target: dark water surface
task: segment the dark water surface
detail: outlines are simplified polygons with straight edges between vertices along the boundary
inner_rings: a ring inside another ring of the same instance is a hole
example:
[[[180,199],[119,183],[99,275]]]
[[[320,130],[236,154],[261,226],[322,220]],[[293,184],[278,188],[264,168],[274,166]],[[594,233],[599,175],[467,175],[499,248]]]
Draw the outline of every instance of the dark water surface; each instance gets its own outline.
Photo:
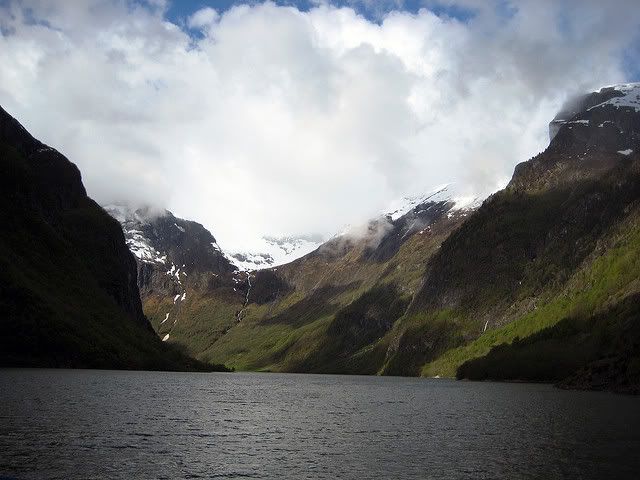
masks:
[[[544,385],[458,382],[446,380],[315,375],[258,374],[213,374],[59,370],[0,370],[0,475],[22,479],[59,478],[274,478],[380,479],[575,478],[640,478],[640,399],[603,393],[567,392]]]

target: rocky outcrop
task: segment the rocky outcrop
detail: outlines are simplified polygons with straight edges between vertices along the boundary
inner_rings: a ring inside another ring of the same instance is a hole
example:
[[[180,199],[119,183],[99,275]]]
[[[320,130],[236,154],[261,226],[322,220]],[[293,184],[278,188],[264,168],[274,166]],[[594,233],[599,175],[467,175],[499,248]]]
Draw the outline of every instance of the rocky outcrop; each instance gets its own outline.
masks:
[[[550,124],[551,141],[549,147],[541,154],[528,161],[517,165],[508,189],[532,193],[570,185],[580,181],[598,178],[625,159],[640,150],[640,84],[625,84],[620,86],[607,87],[569,102]]]
[[[120,223],[124,232],[127,244],[138,262],[139,287],[143,297],[149,294],[162,293],[169,295],[177,293],[176,284],[188,282],[195,288],[202,290],[213,289],[225,282],[229,284],[231,277],[238,271],[219,247],[214,236],[199,223],[175,217],[171,212],[144,207],[135,209],[124,205],[106,205],[104,209]]]

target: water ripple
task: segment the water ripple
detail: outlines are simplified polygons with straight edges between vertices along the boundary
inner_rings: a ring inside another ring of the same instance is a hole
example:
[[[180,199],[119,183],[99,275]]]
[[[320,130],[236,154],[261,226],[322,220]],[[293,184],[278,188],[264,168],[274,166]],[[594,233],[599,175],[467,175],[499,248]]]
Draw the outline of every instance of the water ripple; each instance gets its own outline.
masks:
[[[182,373],[39,370],[0,370],[0,478],[32,479],[157,478],[376,479],[577,478],[636,478],[640,467],[640,399],[604,394],[560,391],[544,385],[477,383],[395,378],[262,374],[190,374]]]

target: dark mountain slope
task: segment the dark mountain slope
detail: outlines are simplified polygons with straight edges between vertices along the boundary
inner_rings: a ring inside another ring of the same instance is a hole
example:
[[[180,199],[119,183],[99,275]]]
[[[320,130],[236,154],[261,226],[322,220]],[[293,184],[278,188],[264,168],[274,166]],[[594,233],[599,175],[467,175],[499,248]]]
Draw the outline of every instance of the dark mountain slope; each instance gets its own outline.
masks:
[[[423,285],[409,309],[407,329],[399,334],[387,357],[386,373],[416,373],[426,361],[423,373],[427,375],[452,375],[464,361],[485,355],[494,346],[529,336],[566,318],[584,318],[582,325],[589,325],[588,318],[604,318],[600,313],[639,289],[637,221],[640,197],[640,163],[637,153],[640,143],[639,109],[628,101],[639,89],[635,86],[624,86],[622,92],[600,91],[600,98],[590,97],[587,110],[575,112],[559,126],[547,151],[518,166],[508,187],[491,198],[457,231],[447,239],[428,265]],[[448,330],[440,343],[438,338],[443,317]],[[606,102],[622,98],[622,104]],[[460,373],[472,371],[466,366]],[[582,334],[591,335],[587,327]]]
[[[0,240],[0,308],[3,312],[0,329],[0,363],[4,366],[32,366],[126,368],[186,368],[197,364],[178,353],[164,347],[151,328],[143,314],[136,281],[135,261],[127,248],[119,225],[86,195],[78,169],[61,154],[36,140],[10,115],[0,108],[0,222],[2,229]]]

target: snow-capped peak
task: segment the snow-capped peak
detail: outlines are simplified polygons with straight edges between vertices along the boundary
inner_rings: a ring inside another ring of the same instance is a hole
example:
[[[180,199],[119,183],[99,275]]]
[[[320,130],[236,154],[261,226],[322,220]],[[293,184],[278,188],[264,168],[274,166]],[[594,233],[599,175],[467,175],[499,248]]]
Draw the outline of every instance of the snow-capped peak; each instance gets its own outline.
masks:
[[[635,115],[640,112],[640,83],[625,83],[602,87],[596,91],[570,99],[566,102],[549,125],[549,136],[552,141],[562,128],[583,130],[596,127],[601,128],[606,126],[617,127],[619,133],[628,132],[629,123],[628,119],[619,124],[619,118],[630,115]],[[592,124],[592,120],[598,121]],[[632,120],[631,125],[636,124]]]
[[[241,270],[255,270],[269,268],[288,263],[313,251],[319,247],[325,240],[319,235],[302,235],[300,236],[287,236],[281,237],[263,236],[257,246],[248,251],[242,252],[229,252],[226,256]]]
[[[110,204],[102,208],[120,223],[124,232],[127,245],[136,258],[142,262],[151,263],[159,263],[164,264],[167,260],[167,256],[157,250],[152,246],[151,242],[144,234],[140,227],[146,224],[151,215],[147,215],[149,210],[135,209],[127,206],[116,204]]]
[[[610,105],[616,108],[633,108],[636,112],[640,112],[640,83],[627,83],[625,84],[620,84],[604,87],[599,91],[602,92],[603,90],[612,89],[622,93],[622,95],[611,98],[588,109],[591,110],[602,107],[606,105]]]
[[[476,208],[482,203],[482,197],[475,195],[463,194],[457,191],[455,184],[451,183],[441,185],[425,194],[411,195],[404,196],[391,203],[389,207],[382,212],[382,215],[390,218],[394,221],[408,213],[417,206],[427,202],[448,202],[452,204],[451,210],[464,210]]]
[[[133,222],[144,224],[148,223],[153,219],[170,214],[167,210],[157,209],[150,207],[135,208],[128,205],[116,204],[103,205],[103,209],[122,224]]]
[[[310,236],[262,237],[260,245],[246,252],[228,252],[226,256],[241,270],[255,270],[269,268],[288,263],[310,253],[318,248],[323,244],[325,239],[317,235]],[[380,216],[395,221],[417,207],[428,202],[446,202],[450,204],[451,211],[462,210],[470,210],[478,207],[482,202],[483,198],[476,195],[464,194],[456,188],[454,184],[443,184],[425,194],[407,195],[391,203],[389,207],[379,214]],[[333,236],[334,239],[341,236],[353,234],[354,230],[359,229],[347,224],[340,233]]]

